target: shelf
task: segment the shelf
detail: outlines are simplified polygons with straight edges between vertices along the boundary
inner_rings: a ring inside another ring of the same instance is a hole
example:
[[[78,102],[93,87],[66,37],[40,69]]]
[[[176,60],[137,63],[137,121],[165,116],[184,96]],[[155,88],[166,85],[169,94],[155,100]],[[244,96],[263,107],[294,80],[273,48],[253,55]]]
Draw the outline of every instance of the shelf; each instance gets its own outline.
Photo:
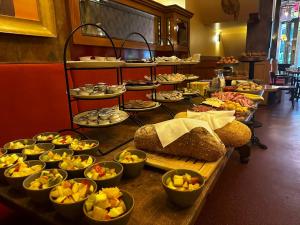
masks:
[[[125,86],[126,88],[126,90],[131,91],[138,91],[151,90],[156,89],[161,85],[159,84],[157,85],[141,86]]]
[[[124,111],[133,112],[140,112],[149,111],[160,107],[161,105],[161,103],[157,102],[156,101],[156,105],[152,107],[142,108],[124,108]]]
[[[81,127],[93,128],[98,127],[106,127],[113,126],[119,124],[123,122],[129,118],[129,115],[125,112],[121,110],[119,110],[119,114],[122,118],[121,120],[113,123],[105,124],[88,124],[84,123],[81,121],[79,121],[80,118],[85,116],[90,113],[95,111],[97,110],[89,110],[91,111],[86,111],[78,114],[73,117],[73,123],[79,125]]]
[[[201,62],[199,61],[183,61],[179,64],[184,65],[195,65]]]
[[[158,66],[174,66],[182,64],[181,62],[177,62],[167,61],[160,61],[156,62]]]
[[[174,85],[179,84],[184,82],[186,80],[182,80],[180,81],[157,81],[162,85]]]
[[[157,65],[157,63],[123,63],[125,64],[121,67],[130,68],[146,67],[153,67]]]
[[[80,95],[72,95],[71,93],[71,96],[77,99],[86,100],[96,100],[107,99],[111,99],[116,98],[120,96],[126,92],[126,90],[118,93],[111,94],[95,95],[84,96]]]
[[[93,69],[110,68],[118,68],[124,65],[126,63],[123,61],[101,61],[92,60],[88,61],[67,61],[67,69]]]

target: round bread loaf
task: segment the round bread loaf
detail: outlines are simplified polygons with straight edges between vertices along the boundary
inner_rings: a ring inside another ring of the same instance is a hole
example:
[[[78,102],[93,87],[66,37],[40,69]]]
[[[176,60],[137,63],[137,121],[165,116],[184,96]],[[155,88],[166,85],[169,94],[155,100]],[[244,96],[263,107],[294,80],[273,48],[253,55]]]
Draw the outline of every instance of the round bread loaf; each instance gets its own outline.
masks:
[[[232,122],[219,129],[216,129],[215,132],[226,146],[236,147],[240,147],[246,144],[250,141],[251,137],[251,131],[248,126],[236,120]]]
[[[240,147],[246,144],[250,141],[251,137],[251,131],[248,126],[236,120],[230,123],[229,123],[223,127],[218,129],[214,130],[215,132],[226,146],[235,147]],[[181,112],[177,114],[176,114],[175,118],[184,118],[188,117],[186,112]]]

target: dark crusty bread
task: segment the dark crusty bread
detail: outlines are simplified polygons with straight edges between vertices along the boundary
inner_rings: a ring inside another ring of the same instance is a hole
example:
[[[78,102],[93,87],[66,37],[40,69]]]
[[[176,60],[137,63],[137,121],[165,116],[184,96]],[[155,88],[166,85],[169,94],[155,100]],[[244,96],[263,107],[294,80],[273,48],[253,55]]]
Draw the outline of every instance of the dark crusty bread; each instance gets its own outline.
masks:
[[[152,125],[145,125],[137,130],[134,137],[134,141],[136,148],[143,150],[156,152],[169,154],[179,156],[190,157],[201,160],[210,161],[216,161],[226,153],[226,149],[223,143],[220,142],[211,134],[204,128],[195,128],[182,136],[164,148],[162,146],[154,126]]]
[[[251,130],[244,124],[238,121],[234,120],[233,122],[229,123],[223,127],[218,129],[214,130],[224,144],[229,147],[240,147],[246,144],[250,141],[251,137]],[[180,112],[174,117],[177,118],[185,118],[187,117],[187,113],[185,112]]]

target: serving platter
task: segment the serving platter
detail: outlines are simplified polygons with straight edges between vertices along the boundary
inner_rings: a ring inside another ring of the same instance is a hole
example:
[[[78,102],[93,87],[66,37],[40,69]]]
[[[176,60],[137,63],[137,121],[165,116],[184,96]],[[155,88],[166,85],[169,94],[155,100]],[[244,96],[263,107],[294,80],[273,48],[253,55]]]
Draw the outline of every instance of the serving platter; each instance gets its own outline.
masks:
[[[91,60],[87,61],[67,61],[67,68],[71,69],[72,68],[76,69],[81,68],[117,68],[122,66],[126,63],[123,61],[104,61]]]
[[[124,108],[124,111],[132,112],[136,112],[149,111],[160,107],[161,105],[161,103],[157,102],[156,101],[156,105],[151,107],[139,108]]]
[[[115,98],[120,96],[126,92],[126,90],[124,90],[124,91],[116,93],[111,94],[95,95],[87,95],[89,96],[79,95],[71,94],[72,97],[79,99],[108,99]]]
[[[192,76],[186,77],[185,81],[186,80],[190,81],[191,80],[195,80],[199,79],[199,76],[198,76],[194,75],[196,76]]]
[[[171,99],[173,100],[169,99],[162,99],[156,98],[155,100],[156,102],[165,103],[173,103],[178,102],[184,100],[184,97],[183,97],[176,99]],[[156,96],[152,95],[154,97],[152,98],[151,95],[151,94],[145,96],[149,99],[150,99],[154,99],[155,97]]]
[[[122,120],[115,122],[107,124],[100,124],[94,125],[82,123],[82,122],[78,120],[82,117],[83,117],[92,112],[96,110],[89,110],[91,111],[86,111],[78,114],[73,117],[73,123],[78,125],[82,127],[106,127],[113,126],[119,124],[123,122],[129,118],[129,115],[124,111],[119,110],[119,115],[122,116]]]
[[[170,85],[179,84],[185,81],[186,80],[180,80],[178,81],[157,81],[162,85]]]
[[[126,90],[132,90],[139,91],[146,90],[150,90],[158,88],[160,85],[161,84],[157,84],[155,85],[143,85],[129,86],[125,86],[126,88]]]

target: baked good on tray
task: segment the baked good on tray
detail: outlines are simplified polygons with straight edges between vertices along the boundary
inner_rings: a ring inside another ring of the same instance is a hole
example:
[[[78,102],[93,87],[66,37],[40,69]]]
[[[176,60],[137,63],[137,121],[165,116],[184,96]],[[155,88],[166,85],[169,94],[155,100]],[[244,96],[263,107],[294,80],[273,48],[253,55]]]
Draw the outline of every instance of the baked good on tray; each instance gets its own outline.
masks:
[[[165,147],[163,147],[158,136],[154,125],[145,125],[137,130],[134,136],[134,141],[136,148],[143,150],[169,154],[173,155],[186,157],[190,157],[201,160],[210,161],[215,161],[222,157],[226,152],[225,146],[219,141],[208,131],[202,127],[197,127],[193,129]]]
[[[151,101],[135,100],[129,100],[129,101],[125,103],[124,107],[127,109],[137,109],[150,108],[156,106],[156,102]]]
[[[157,85],[158,83],[157,81],[145,80],[127,80],[125,83],[126,86],[150,86]]]
[[[235,147],[240,147],[246,144],[250,141],[251,137],[251,131],[248,126],[238,121],[234,120],[233,122],[229,123],[223,127],[215,130],[214,131],[219,137],[225,145],[226,146]],[[180,112],[174,117],[177,118],[186,118],[187,116],[187,112]]]
[[[236,120],[232,122],[219,129],[216,129],[215,132],[226,146],[239,147],[240,147],[246,144],[250,141],[251,137],[251,130],[244,124]]]

